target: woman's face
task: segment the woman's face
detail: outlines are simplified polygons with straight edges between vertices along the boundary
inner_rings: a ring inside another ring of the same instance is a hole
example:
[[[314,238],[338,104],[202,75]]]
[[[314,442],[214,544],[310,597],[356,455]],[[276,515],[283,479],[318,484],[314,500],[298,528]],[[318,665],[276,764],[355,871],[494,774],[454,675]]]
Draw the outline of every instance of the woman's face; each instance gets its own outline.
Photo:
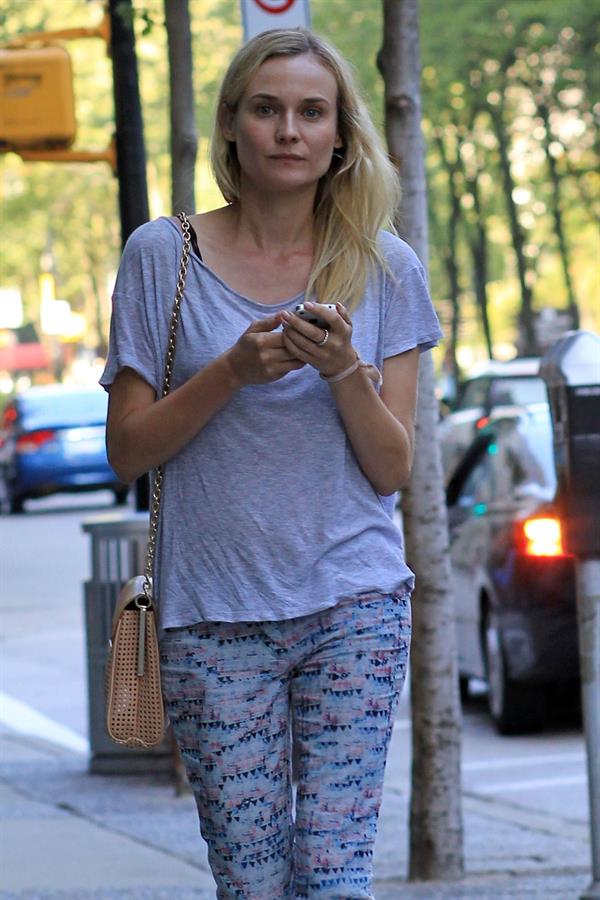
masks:
[[[242,175],[242,186],[245,180],[264,191],[286,192],[316,187],[317,183],[330,167],[333,150],[342,145],[337,126],[337,87],[334,75],[315,56],[308,54],[274,57],[261,65],[250,81],[234,113],[225,113],[222,127],[225,138],[235,142]]]

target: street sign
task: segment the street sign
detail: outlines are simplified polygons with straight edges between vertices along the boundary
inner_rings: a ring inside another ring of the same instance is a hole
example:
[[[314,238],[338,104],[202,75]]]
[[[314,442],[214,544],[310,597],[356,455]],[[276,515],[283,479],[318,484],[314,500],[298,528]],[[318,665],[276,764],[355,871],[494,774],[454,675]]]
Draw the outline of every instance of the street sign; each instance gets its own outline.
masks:
[[[310,19],[309,0],[240,0],[244,32],[244,40],[247,41],[256,35],[264,31],[275,28],[294,28],[300,26],[310,28]]]

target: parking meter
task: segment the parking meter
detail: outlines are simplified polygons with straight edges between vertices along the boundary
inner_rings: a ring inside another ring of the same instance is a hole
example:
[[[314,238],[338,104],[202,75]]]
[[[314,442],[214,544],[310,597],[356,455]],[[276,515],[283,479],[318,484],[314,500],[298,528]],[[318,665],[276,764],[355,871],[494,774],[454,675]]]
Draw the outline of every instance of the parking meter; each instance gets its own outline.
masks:
[[[574,331],[567,334],[553,345],[542,359],[539,371],[547,386],[553,423],[555,460],[558,480],[558,498],[563,518],[565,550],[579,557],[600,557],[600,337],[588,331]]]
[[[553,423],[555,461],[558,481],[558,501],[565,537],[565,549],[573,555],[575,566],[580,667],[583,715],[587,757],[592,863],[592,883],[581,896],[581,900],[600,900],[600,337],[587,331],[575,331],[567,334],[551,347],[542,359],[539,371],[547,386]]]

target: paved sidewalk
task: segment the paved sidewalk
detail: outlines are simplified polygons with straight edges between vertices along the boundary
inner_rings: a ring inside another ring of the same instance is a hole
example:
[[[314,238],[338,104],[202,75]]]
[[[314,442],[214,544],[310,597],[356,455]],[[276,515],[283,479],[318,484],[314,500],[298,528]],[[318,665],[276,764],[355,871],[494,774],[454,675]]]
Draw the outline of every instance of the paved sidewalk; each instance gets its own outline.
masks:
[[[177,797],[168,776],[104,776],[88,774],[86,757],[61,747],[5,729],[0,734],[0,900],[181,900],[213,900],[215,893],[198,827],[192,796]],[[388,768],[377,850],[375,895],[378,900],[401,900],[405,898],[450,898],[454,900],[553,898],[560,900],[575,900],[590,881],[590,847],[586,825],[561,816],[550,816],[470,791],[464,795],[467,877],[457,884],[406,884],[407,773],[405,755],[407,732],[398,731],[394,737]]]

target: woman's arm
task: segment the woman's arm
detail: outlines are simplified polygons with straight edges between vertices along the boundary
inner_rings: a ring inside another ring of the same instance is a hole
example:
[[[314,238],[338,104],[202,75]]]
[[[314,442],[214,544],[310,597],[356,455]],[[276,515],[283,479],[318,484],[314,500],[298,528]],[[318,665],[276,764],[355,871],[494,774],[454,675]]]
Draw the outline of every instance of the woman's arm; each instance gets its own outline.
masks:
[[[380,395],[376,390],[371,379],[364,368],[359,368],[341,381],[328,383],[330,387],[347,434],[362,470],[379,494],[388,495],[405,486],[409,479],[413,456],[414,430],[419,353],[416,348],[385,360],[383,370],[384,381]],[[280,313],[285,326],[284,339],[289,351],[305,362],[311,364],[325,377],[334,376],[351,366],[357,355],[351,343],[352,325],[346,310],[337,303],[337,312],[315,307],[321,317],[327,320],[329,334],[326,342],[319,344],[324,335],[322,330],[290,314]]]
[[[362,367],[340,382],[329,384],[348,436],[363,472],[380,495],[389,495],[406,486],[409,479],[413,459],[414,437],[414,424],[419,356],[420,351],[416,348],[385,360],[383,367],[383,386],[379,395]]]
[[[246,385],[272,382],[305,364],[292,356],[284,346],[282,333],[271,333],[279,324],[278,316],[271,316],[253,323],[230,350],[217,358],[164,398],[156,400],[154,389],[131,368],[122,368],[111,385],[107,426],[107,447],[110,463],[120,479],[127,483],[170,459],[195,437],[217,412],[227,404],[235,392]]]

